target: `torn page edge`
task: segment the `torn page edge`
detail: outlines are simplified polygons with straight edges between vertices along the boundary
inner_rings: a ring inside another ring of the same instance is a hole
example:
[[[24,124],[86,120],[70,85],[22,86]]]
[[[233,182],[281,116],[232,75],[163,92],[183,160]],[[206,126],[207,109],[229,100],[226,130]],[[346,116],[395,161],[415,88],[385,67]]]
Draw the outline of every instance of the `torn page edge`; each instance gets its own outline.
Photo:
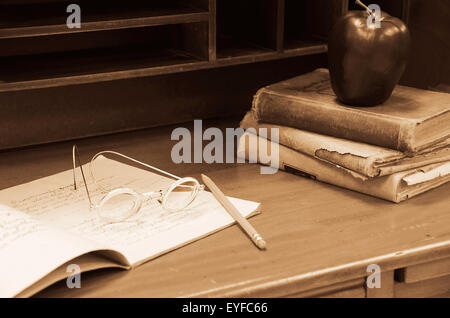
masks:
[[[444,164],[430,170],[426,169],[426,167],[415,173],[407,176],[402,179],[408,186],[416,185],[417,184],[422,183],[439,178],[449,175],[450,175],[450,162],[448,162]]]

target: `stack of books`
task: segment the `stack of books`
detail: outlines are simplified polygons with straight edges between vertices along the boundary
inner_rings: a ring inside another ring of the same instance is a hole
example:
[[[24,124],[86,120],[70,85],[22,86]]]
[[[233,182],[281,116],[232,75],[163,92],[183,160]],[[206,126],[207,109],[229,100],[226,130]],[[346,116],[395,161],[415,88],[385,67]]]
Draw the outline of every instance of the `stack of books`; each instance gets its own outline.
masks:
[[[238,156],[250,159],[250,154],[258,153],[258,149],[253,149],[263,141],[267,144],[278,140],[279,158],[276,168],[292,172],[318,180],[394,202],[399,202],[439,186],[450,180],[450,94],[417,89],[398,85],[389,100],[382,105],[371,107],[353,107],[341,104],[337,99],[331,87],[329,72],[325,69],[318,69],[313,72],[262,88],[255,95],[251,111],[247,113],[240,125],[247,131],[239,140]],[[271,131],[272,127],[278,129],[278,138],[274,138],[269,134],[258,136],[261,127]],[[267,163],[258,157],[259,163]]]

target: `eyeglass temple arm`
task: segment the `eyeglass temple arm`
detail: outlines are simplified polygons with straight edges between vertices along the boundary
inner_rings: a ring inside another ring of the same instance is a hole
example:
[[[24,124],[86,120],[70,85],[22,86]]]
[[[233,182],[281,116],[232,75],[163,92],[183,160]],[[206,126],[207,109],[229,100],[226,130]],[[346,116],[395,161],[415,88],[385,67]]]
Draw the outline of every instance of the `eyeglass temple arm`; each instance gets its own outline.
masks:
[[[73,159],[73,171],[74,187],[75,191],[77,189],[76,178],[76,159],[78,162],[78,164],[80,168],[83,180],[88,198],[90,205],[92,208],[92,203],[91,199],[86,180],[81,162],[80,157],[80,156],[77,145],[73,145],[72,153]]]
[[[134,162],[154,170],[171,177],[175,179],[180,180],[181,178],[177,176],[165,171],[158,168],[145,163],[135,159],[122,154],[114,151],[112,151],[106,150],[108,151],[103,151],[96,154],[91,160],[91,164],[93,165],[94,160],[101,155],[107,153],[113,154],[117,155]],[[93,168],[91,171],[92,172]]]

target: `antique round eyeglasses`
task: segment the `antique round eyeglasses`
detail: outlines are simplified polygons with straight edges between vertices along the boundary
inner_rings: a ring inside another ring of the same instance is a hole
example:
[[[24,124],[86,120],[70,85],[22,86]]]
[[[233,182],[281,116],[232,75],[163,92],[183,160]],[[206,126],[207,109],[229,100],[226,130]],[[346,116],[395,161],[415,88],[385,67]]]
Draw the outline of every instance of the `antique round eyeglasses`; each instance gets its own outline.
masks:
[[[194,201],[197,196],[204,188],[195,178],[189,177],[182,178],[155,167],[114,151],[102,151],[93,156],[89,164],[91,177],[93,181],[103,194],[98,203],[93,203],[88,187],[81,162],[78,147],[74,144],[72,153],[73,161],[73,171],[74,189],[77,190],[76,173],[76,160],[80,168],[87,195],[91,208],[96,211],[101,219],[110,223],[123,222],[131,219],[138,214],[146,203],[155,202],[168,212],[176,212],[186,208]],[[110,154],[118,156],[161,173],[176,180],[165,190],[163,190],[140,193],[130,188],[121,187],[110,190],[106,188],[97,181],[95,174],[95,161],[99,156]]]

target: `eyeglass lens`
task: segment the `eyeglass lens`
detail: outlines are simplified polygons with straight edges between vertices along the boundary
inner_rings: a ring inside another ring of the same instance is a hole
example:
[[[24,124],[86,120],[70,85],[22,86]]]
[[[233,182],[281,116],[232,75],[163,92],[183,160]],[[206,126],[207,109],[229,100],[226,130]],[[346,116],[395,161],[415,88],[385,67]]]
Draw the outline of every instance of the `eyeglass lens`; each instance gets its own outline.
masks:
[[[182,181],[177,184],[172,190],[167,193],[164,202],[164,208],[170,211],[177,211],[183,209],[189,205],[195,198],[198,191],[199,183],[193,180],[185,180],[187,181]]]

